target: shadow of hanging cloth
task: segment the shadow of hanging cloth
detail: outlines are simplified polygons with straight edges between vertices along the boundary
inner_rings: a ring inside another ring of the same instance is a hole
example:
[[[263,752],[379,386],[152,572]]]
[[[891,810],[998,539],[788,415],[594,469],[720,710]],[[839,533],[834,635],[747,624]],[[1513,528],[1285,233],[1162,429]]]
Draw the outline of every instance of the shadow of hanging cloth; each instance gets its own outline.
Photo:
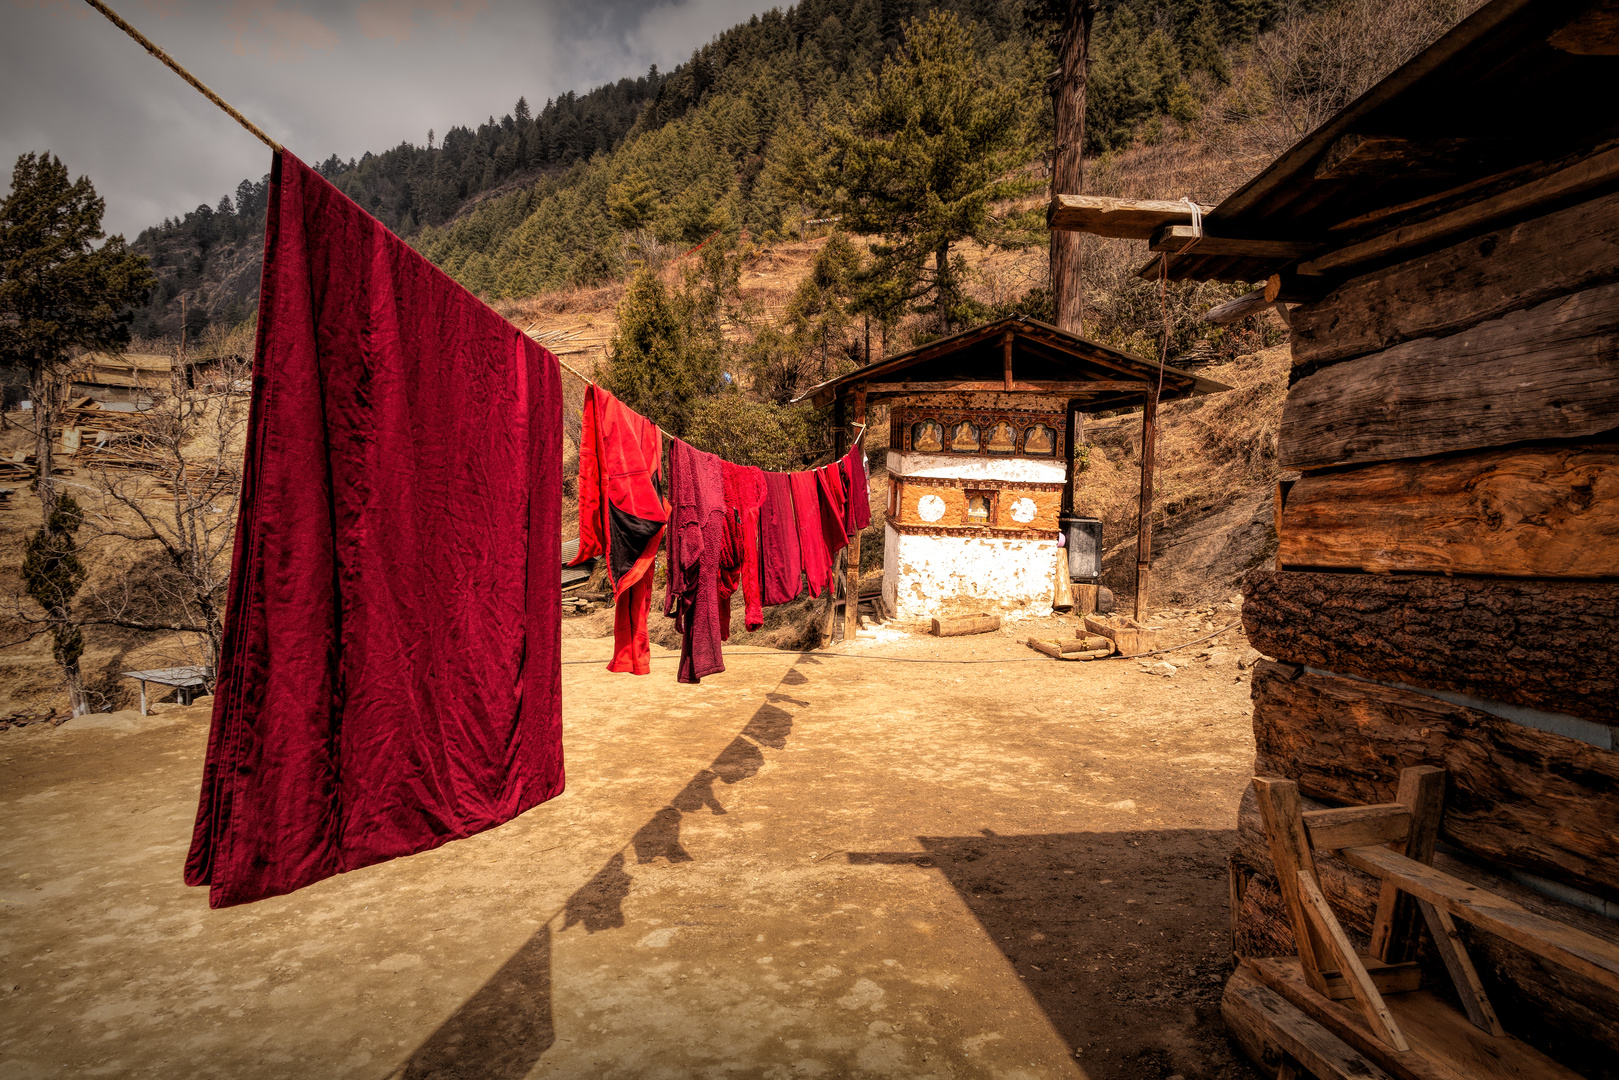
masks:
[[[762,745],[775,749],[784,749],[792,729],[792,713],[774,705],[767,704],[758,708],[741,733]]]
[[[650,863],[661,856],[671,863],[692,862],[693,858],[682,846],[680,838],[681,811],[672,807],[665,807],[654,815],[631,839],[639,864]]]
[[[626,921],[621,906],[631,889],[632,879],[624,870],[624,855],[617,852],[588,882],[573,893],[566,903],[564,930],[582,922],[589,933],[622,927]]]
[[[399,1080],[519,1080],[527,1075],[555,1041],[551,1001],[551,931],[544,925],[465,1003],[418,1049],[395,1076]]]

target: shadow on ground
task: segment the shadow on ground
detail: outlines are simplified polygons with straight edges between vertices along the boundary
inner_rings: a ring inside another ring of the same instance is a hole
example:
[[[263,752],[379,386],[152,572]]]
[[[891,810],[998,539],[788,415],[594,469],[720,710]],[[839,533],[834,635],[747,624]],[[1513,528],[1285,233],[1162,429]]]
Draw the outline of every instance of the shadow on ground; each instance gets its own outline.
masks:
[[[1188,830],[1000,836],[986,830],[981,836],[918,837],[924,853],[849,853],[850,864],[908,864],[942,873],[971,910],[1092,1080],[1158,1078],[1181,1074],[1198,1077],[1253,1076],[1226,1039],[1218,1001],[1231,967],[1226,910],[1226,857],[1236,841],[1234,830]]]

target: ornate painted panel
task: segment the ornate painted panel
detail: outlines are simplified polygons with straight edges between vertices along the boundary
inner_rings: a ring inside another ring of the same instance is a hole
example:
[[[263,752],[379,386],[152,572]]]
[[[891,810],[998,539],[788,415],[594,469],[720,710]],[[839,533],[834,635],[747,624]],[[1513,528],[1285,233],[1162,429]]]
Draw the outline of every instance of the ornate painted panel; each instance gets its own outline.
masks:
[[[1019,457],[1064,460],[1064,415],[1058,411],[1010,409],[977,409],[961,406],[897,405],[891,409],[890,449],[901,452],[998,457]]]

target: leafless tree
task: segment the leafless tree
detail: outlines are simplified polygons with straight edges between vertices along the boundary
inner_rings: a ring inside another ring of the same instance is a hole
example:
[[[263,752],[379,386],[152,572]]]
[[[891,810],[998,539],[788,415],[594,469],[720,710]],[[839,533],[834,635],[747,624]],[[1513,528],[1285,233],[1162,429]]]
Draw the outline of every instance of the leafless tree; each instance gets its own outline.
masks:
[[[125,434],[90,452],[101,498],[89,517],[100,540],[116,538],[157,555],[158,572],[124,576],[93,591],[85,605],[84,623],[158,632],[179,632],[192,642],[186,660],[216,670],[221,645],[251,383],[246,334],[240,331],[207,334],[195,356],[177,356],[168,388]]]

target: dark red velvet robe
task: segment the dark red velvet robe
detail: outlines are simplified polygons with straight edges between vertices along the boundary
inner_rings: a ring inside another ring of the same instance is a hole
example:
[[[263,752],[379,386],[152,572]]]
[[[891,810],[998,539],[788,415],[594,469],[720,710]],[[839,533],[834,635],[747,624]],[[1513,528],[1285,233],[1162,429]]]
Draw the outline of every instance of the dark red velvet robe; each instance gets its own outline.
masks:
[[[189,884],[208,886],[211,906],[222,907],[287,893],[328,876],[441,845],[504,822],[563,790],[559,650],[561,392],[556,359],[443,274],[296,158],[282,153],[272,174],[251,414],[225,638],[197,822],[184,876]]]

